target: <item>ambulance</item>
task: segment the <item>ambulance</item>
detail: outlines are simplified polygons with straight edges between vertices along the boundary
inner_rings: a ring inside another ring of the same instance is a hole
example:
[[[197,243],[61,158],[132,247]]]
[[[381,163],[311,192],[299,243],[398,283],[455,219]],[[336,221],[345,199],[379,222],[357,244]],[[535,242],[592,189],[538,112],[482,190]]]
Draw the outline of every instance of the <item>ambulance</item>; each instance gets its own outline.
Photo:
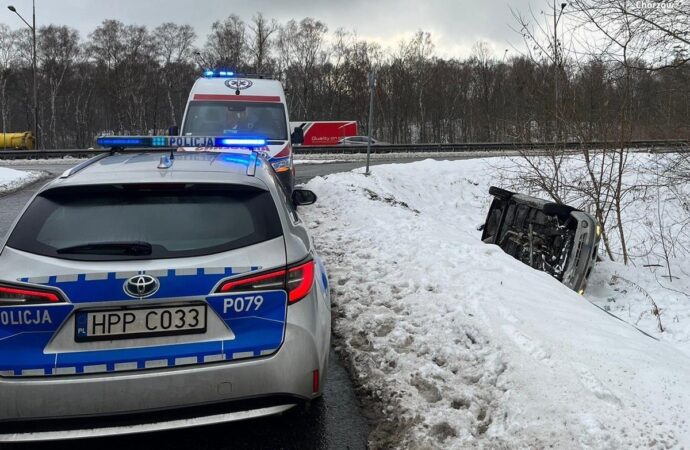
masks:
[[[290,132],[290,124],[284,90],[280,82],[263,75],[241,74],[225,70],[206,70],[193,86],[188,99],[181,127],[177,131],[182,138],[192,138],[196,136],[226,136],[237,139],[264,140],[266,145],[262,149],[286,189],[291,192],[294,186],[293,144],[301,144],[301,132],[293,138]]]

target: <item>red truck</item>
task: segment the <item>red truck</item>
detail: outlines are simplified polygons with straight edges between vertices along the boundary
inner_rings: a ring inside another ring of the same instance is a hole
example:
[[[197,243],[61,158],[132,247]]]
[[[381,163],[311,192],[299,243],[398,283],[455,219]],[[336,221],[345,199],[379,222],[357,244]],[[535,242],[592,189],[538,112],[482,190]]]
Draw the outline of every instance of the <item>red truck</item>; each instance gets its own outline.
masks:
[[[341,139],[351,136],[356,136],[358,133],[357,121],[300,121],[298,122],[290,122],[290,129],[301,128],[303,133],[304,139],[302,146],[337,146]]]

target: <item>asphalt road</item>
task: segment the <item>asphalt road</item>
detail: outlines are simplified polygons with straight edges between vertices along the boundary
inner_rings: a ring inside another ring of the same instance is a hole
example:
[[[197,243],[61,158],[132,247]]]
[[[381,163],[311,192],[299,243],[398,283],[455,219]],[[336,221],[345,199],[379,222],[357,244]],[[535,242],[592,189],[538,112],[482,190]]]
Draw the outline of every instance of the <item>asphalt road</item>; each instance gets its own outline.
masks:
[[[358,405],[350,379],[336,353],[332,351],[323,400],[315,403],[308,412],[295,408],[281,415],[255,420],[184,430],[112,438],[94,439],[81,441],[17,446],[2,446],[2,448],[43,449],[62,449],[89,448],[126,450],[163,448],[168,449],[206,449],[211,450],[242,449],[366,449],[369,426]],[[34,193],[46,181],[41,181],[20,191],[0,197],[0,236],[5,234],[18,214]],[[312,177],[359,167],[362,163],[302,165],[297,166],[298,181],[303,183]],[[71,164],[8,166],[18,170],[42,170],[54,177],[66,170]]]

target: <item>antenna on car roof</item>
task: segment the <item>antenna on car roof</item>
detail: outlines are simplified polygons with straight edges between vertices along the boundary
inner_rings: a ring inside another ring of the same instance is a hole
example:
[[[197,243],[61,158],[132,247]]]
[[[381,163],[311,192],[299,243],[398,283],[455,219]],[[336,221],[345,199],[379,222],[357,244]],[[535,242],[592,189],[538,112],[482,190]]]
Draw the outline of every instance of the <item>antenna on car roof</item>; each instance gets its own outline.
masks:
[[[194,54],[197,58],[197,63],[201,68],[202,70],[206,70],[210,68],[211,67],[208,63],[203,57],[200,51],[195,51]],[[204,64],[202,66],[201,62],[202,63]],[[201,63],[199,61],[200,59]]]

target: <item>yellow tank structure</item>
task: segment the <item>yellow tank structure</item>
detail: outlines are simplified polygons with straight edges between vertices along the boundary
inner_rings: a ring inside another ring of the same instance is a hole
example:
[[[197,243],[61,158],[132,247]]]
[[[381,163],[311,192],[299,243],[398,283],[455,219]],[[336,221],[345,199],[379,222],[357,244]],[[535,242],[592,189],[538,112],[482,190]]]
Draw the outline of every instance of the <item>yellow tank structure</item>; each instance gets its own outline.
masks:
[[[13,149],[18,150],[33,150],[35,147],[35,141],[32,132],[17,132],[15,133],[0,133],[0,150],[9,150]]]

